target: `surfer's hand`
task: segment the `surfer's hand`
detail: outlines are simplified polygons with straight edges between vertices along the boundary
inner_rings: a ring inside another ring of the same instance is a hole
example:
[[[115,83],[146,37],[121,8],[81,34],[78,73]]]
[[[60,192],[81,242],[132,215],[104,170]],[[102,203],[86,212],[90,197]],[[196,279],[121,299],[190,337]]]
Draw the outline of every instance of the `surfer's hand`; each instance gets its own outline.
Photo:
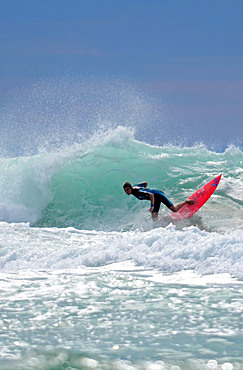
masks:
[[[152,213],[154,209],[154,206],[151,206],[149,211],[151,212],[149,213]]]

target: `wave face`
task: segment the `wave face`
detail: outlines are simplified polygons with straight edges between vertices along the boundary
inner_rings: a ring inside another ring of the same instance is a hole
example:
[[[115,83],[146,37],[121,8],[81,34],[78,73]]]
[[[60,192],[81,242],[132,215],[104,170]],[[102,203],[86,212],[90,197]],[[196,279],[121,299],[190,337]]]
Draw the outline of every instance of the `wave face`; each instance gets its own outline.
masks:
[[[123,127],[119,127],[102,134],[95,136],[84,144],[74,145],[62,151],[15,158],[2,158],[0,162],[1,171],[0,184],[0,220],[10,222],[29,222],[33,225],[40,227],[74,227],[78,229],[113,230],[133,230],[139,228],[144,229],[154,227],[150,220],[149,205],[147,201],[139,201],[131,196],[127,196],[122,189],[122,185],[126,180],[134,184],[146,180],[150,186],[163,190],[174,203],[182,201],[205,183],[222,172],[222,180],[216,192],[202,209],[191,219],[178,224],[185,226],[194,225],[206,230],[223,232],[241,227],[243,197],[242,174],[242,151],[234,146],[229,147],[222,153],[212,152],[202,145],[191,147],[181,147],[169,145],[161,147],[148,145],[135,140],[131,131]],[[165,226],[171,222],[170,213],[166,208],[162,206],[159,226]]]

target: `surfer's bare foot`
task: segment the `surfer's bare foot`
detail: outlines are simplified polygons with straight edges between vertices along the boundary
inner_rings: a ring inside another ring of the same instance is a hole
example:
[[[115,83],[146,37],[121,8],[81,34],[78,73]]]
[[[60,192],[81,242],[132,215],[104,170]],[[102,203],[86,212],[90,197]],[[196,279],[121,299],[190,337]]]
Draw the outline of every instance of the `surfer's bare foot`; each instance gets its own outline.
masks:
[[[193,199],[187,199],[186,202],[188,204],[194,204],[195,203]]]
[[[188,199],[184,201],[175,206],[176,205],[173,205],[169,208],[174,212],[178,212],[178,210],[184,206],[186,204],[194,204],[194,200],[192,199]]]

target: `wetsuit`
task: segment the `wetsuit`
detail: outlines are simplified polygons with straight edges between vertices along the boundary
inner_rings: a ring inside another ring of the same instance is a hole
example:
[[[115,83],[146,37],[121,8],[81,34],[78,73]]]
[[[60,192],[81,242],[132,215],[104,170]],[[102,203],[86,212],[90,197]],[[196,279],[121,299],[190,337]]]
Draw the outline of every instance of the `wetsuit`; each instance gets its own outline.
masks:
[[[154,206],[153,213],[158,213],[160,208],[160,204],[162,203],[168,207],[169,209],[173,204],[166,196],[162,191],[155,189],[153,189],[145,188],[145,183],[139,183],[141,184],[136,184],[132,189],[132,195],[141,200],[150,200],[149,194],[152,193],[154,194]]]

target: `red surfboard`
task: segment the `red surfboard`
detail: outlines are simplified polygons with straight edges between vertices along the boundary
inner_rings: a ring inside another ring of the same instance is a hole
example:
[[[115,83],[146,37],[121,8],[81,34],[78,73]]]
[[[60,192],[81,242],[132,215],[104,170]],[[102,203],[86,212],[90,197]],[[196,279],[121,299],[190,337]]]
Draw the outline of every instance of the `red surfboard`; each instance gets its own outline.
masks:
[[[220,181],[221,177],[221,175],[219,175],[205,185],[188,198],[188,199],[192,199],[194,200],[194,204],[186,204],[176,213],[172,215],[176,217],[177,218],[182,219],[191,217],[194,213],[198,211],[212,195],[216,189]]]

